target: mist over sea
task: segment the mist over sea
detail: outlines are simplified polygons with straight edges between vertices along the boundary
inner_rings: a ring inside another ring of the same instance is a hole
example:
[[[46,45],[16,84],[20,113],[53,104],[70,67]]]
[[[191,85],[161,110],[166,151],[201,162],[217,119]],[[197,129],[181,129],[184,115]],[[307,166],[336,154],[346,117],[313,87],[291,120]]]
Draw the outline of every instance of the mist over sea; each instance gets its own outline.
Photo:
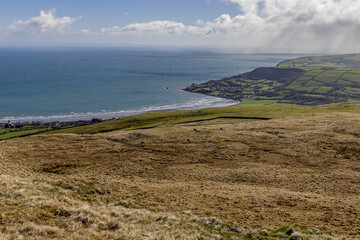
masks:
[[[257,67],[274,66],[281,61],[299,56],[287,54],[238,54],[224,53],[208,50],[193,50],[177,49],[173,50],[136,48],[90,48],[8,49],[2,48],[0,52],[0,123],[9,120],[14,122],[21,121],[90,119],[94,117],[105,118],[120,117],[150,111],[155,111],[171,109],[188,109],[215,106],[223,106],[231,104],[228,100],[210,97],[181,91],[181,89],[193,83],[200,83],[209,80],[227,77],[252,70]]]

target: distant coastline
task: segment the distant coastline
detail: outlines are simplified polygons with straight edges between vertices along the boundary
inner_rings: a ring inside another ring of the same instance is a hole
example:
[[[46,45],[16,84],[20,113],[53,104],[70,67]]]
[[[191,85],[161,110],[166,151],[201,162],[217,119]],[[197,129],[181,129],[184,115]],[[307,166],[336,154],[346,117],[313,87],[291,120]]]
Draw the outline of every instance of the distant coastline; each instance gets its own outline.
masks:
[[[3,87],[0,96],[0,122],[6,123],[10,120],[12,122],[89,120],[93,118],[109,119],[156,111],[165,111],[225,106],[233,105],[239,102],[219,98],[210,98],[202,94],[189,93],[180,90],[192,83],[200,83],[249,71],[257,67],[268,66],[273,66],[294,56],[287,54],[233,54],[208,51],[182,50],[184,51],[139,49],[98,49],[91,48],[87,49],[68,49],[64,51],[45,51],[33,49],[21,52],[21,57],[18,50],[1,50],[0,69],[0,83]]]
[[[63,122],[77,122],[81,123],[90,121],[93,119],[100,119],[104,121],[116,118],[131,116],[145,113],[150,112],[172,111],[181,110],[186,110],[207,108],[214,107],[222,107],[235,105],[241,103],[238,101],[217,97],[205,96],[202,101],[190,102],[183,104],[176,105],[176,104],[169,105],[165,105],[149,107],[138,109],[130,110],[108,111],[99,112],[91,113],[74,113],[66,115],[41,116],[37,116],[1,117],[0,119],[0,123],[4,124],[9,122],[12,123],[26,123],[30,125],[32,123],[36,124],[42,122],[50,123]],[[202,95],[197,93],[191,93],[195,94]]]
[[[279,103],[305,105],[318,105],[342,102],[360,101],[360,54],[345,54],[343,55],[321,56],[309,56],[292,59],[281,62],[274,67],[259,67],[251,71],[230,77],[217,80],[211,80],[207,82],[199,84],[194,83],[183,90],[190,92],[199,93],[206,95],[226,98],[240,101],[244,99],[254,100],[260,103],[266,104]]]

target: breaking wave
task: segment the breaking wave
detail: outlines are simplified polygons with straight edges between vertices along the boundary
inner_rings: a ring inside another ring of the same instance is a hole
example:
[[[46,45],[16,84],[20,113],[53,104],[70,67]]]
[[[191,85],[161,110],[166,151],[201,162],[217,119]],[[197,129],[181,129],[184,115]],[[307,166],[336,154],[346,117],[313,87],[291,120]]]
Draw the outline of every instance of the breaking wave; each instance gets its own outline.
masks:
[[[143,107],[138,109],[129,109],[125,110],[111,111],[103,110],[99,112],[75,113],[74,112],[67,114],[60,115],[42,116],[15,116],[1,117],[0,122],[5,122],[9,121],[14,122],[21,122],[44,121],[65,121],[84,120],[88,120],[94,118],[108,119],[129,116],[149,112],[164,111],[177,110],[198,109],[210,107],[220,107],[234,105],[240,103],[237,101],[220,98],[215,97],[205,96],[206,97],[196,100],[192,100],[184,103],[164,105],[160,105],[147,107]]]

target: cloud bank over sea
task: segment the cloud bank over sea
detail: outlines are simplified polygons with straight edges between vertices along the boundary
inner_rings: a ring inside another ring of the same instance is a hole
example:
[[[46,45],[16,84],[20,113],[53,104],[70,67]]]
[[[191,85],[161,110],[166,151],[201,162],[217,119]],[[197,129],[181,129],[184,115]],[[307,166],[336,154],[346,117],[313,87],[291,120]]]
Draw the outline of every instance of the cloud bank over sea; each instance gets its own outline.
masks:
[[[225,13],[211,21],[200,19],[192,24],[187,24],[177,21],[158,18],[147,22],[135,22],[125,25],[117,23],[94,30],[85,28],[76,30],[71,27],[77,22],[85,21],[82,16],[56,16],[56,9],[46,10],[41,10],[39,15],[23,20],[15,20],[8,26],[0,27],[0,42],[4,43],[12,41],[19,42],[24,41],[36,43],[49,43],[53,42],[122,45],[127,44],[150,45],[209,45],[234,47],[256,52],[359,52],[358,41],[360,34],[360,1],[354,0],[273,0],[218,0],[224,4],[232,3],[238,9],[239,15],[233,16]]]

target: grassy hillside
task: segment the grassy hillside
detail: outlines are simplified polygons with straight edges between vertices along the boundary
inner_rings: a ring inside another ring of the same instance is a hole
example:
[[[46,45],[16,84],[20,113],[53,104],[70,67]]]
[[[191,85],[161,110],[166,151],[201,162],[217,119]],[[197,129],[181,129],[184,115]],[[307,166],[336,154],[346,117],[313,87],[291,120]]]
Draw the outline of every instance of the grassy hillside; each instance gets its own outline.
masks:
[[[127,130],[152,128],[162,126],[204,121],[218,119],[222,119],[265,120],[284,117],[308,114],[323,113],[339,112],[360,113],[359,103],[355,102],[351,103],[341,103],[318,106],[305,106],[285,104],[272,104],[275,102],[268,100],[260,101],[250,100],[246,100],[243,104],[227,107],[211,108],[195,110],[187,110],[164,112],[153,112],[111,120],[95,124],[80,126],[67,126],[61,129],[53,130],[50,128],[36,128],[27,127],[15,129],[0,129],[0,140],[4,140],[13,138],[39,134],[71,133],[82,134],[93,134],[103,132],[108,132],[116,130]]]
[[[243,118],[208,118],[217,112],[213,109],[200,111],[203,115],[194,116],[195,111],[147,114],[127,118],[127,122],[116,121],[92,125],[92,129],[80,127],[69,129],[74,132],[83,133],[85,129],[90,133],[125,127],[121,130],[94,134],[63,134],[39,135],[0,141],[0,239],[200,239],[287,240],[301,238],[307,240],[360,239],[359,175],[360,143],[360,103],[344,103],[324,106],[252,105],[227,108],[228,113],[244,116],[271,117],[271,120]],[[196,120],[174,125],[176,114],[183,120]],[[142,129],[154,125],[159,127]],[[222,114],[219,107],[217,114]]]
[[[201,239],[218,240],[249,239],[264,239],[271,240],[286,239],[290,236],[300,236],[304,239],[333,240],[340,239],[322,233],[318,229],[297,225],[283,227],[277,230],[269,231],[262,229],[247,229],[224,224],[212,218],[200,218],[188,212],[178,213],[150,211],[137,206],[134,200],[130,197],[113,194],[106,196],[101,188],[94,191],[94,187],[81,184],[69,184],[62,182],[52,182],[0,175],[0,180],[3,186],[0,188],[3,194],[0,198],[6,205],[0,204],[2,229],[0,229],[0,240],[19,239],[37,240],[42,239],[76,239],[80,240],[97,239],[161,239],[165,240],[172,239],[191,239],[196,240]]]
[[[211,108],[195,110],[188,110],[165,112],[155,112],[121,118],[113,120],[95,124],[46,132],[41,134],[67,133],[86,134],[93,134],[101,132],[108,132],[116,130],[124,130],[152,128],[162,126],[184,123],[197,122],[218,119],[243,119],[264,120],[283,117],[301,115],[320,113],[343,112],[360,113],[360,103],[339,103],[337,104],[333,104],[318,106],[306,106],[279,104],[272,105],[242,104],[229,107]]]
[[[314,57],[300,58],[286,61],[281,63],[275,68],[258,68],[251,72],[242,74],[232,77],[219,80],[214,80],[201,84],[194,84],[184,89],[186,91],[200,93],[212,96],[222,97],[237,100],[249,99],[273,101],[279,103],[286,103],[308,105],[314,105],[338,102],[356,101],[360,101],[360,67],[360,54],[346,55],[319,57]]]
[[[343,55],[323,56],[316,56],[302,57],[294,59],[284,61],[278,64],[277,67],[335,67],[356,68],[360,68],[360,54],[347,54]]]
[[[0,197],[0,240],[17,239],[39,240],[44,239],[151,239],[286,240],[335,240],[360,239],[360,102],[349,102],[310,106],[273,103],[286,101],[263,96],[263,100],[246,99],[243,104],[228,107],[166,112],[154,112],[83,126],[68,125],[57,130],[41,127],[0,128]],[[268,92],[283,87],[284,91],[297,91],[301,88],[311,88],[313,82],[338,82],[347,79],[355,83],[357,79],[357,69],[344,68],[297,67],[265,68],[241,75],[239,82],[250,91],[252,83],[257,82]],[[226,88],[227,94],[232,87],[229,82]],[[14,138],[25,134],[33,135],[20,138]],[[330,92],[338,91],[331,88]]]

